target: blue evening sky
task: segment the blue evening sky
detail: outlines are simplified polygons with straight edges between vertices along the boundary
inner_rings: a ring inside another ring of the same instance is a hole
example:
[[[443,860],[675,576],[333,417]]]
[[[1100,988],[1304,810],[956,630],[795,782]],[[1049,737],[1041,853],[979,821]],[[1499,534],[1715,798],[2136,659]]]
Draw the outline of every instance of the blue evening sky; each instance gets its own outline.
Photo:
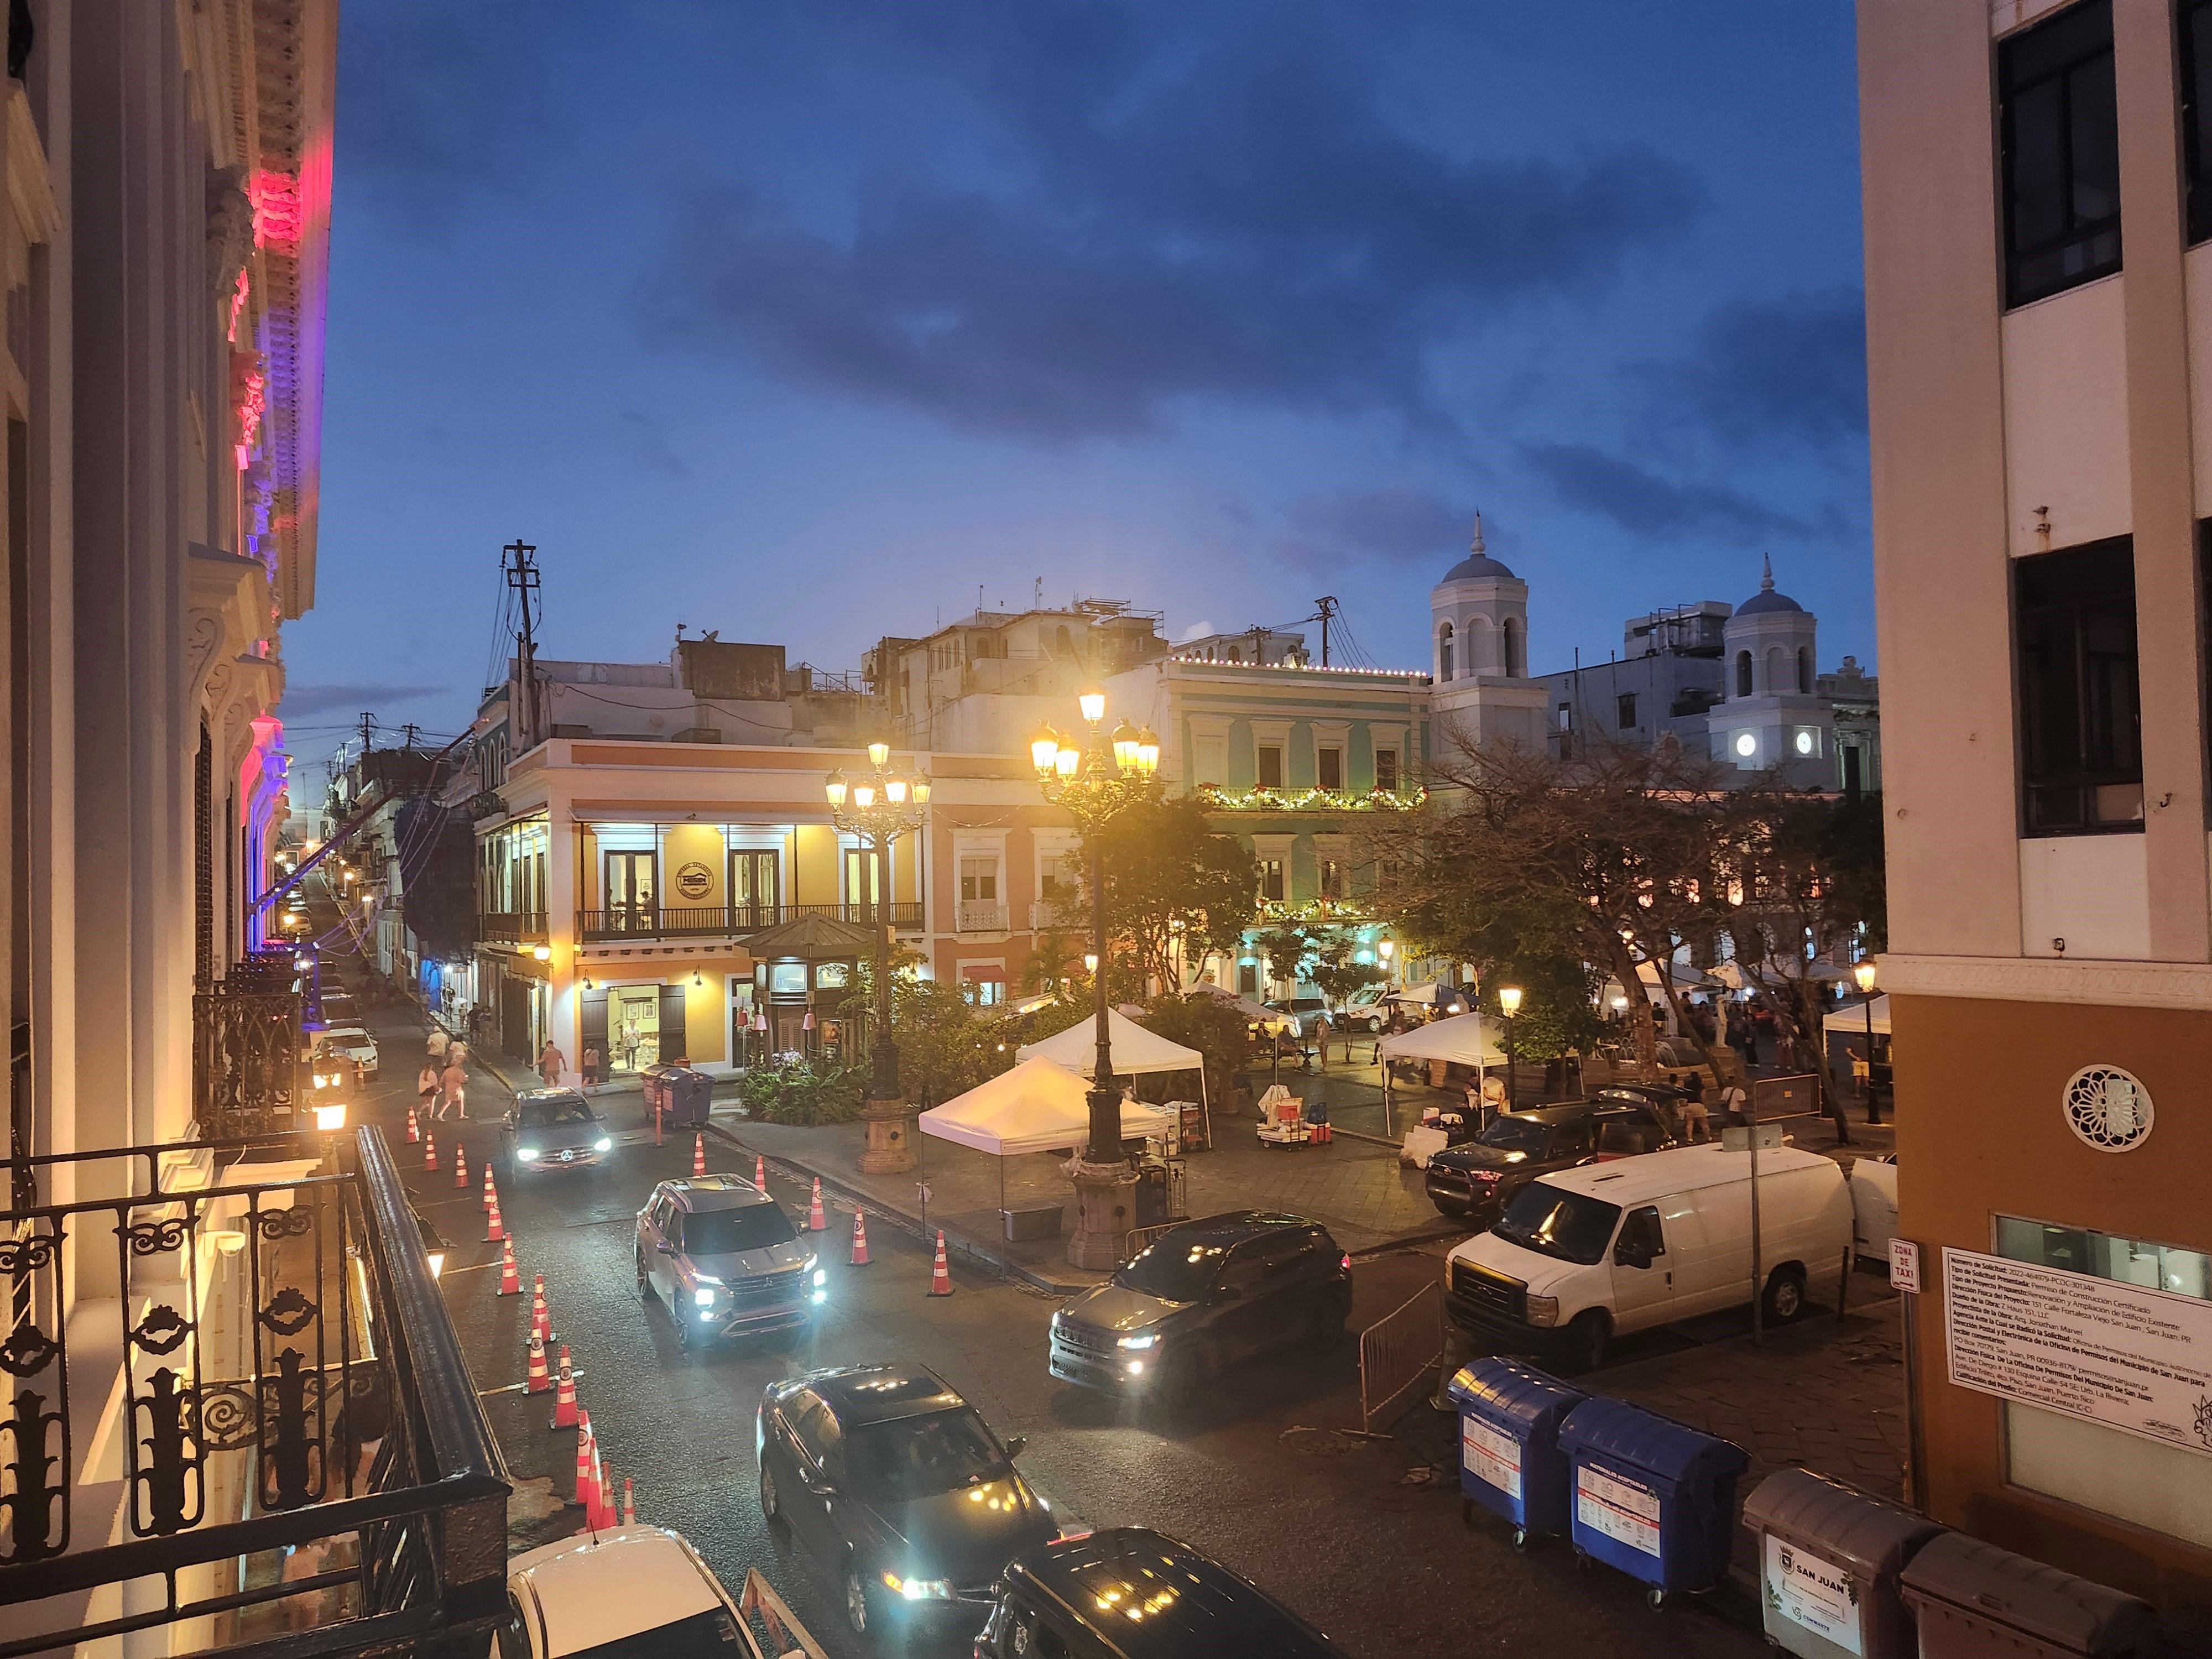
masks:
[[[1747,596],[1769,552],[1781,586],[1820,616],[1822,665],[1872,654],[1853,38],[1844,1],[1314,5],[704,0],[363,0],[343,9],[318,608],[287,633],[291,745],[317,759],[360,711],[458,732],[495,661],[500,544],[520,536],[541,550],[546,655],[664,659],[678,621],[842,669],[882,634],[918,635],[974,607],[1096,594],[1165,611],[1170,635],[1294,621],[1333,592],[1358,648],[1384,666],[1425,665],[1426,596],[1482,509],[1491,549],[1531,583],[1531,662],[1541,672],[1617,649],[1621,620],[1658,604]]]

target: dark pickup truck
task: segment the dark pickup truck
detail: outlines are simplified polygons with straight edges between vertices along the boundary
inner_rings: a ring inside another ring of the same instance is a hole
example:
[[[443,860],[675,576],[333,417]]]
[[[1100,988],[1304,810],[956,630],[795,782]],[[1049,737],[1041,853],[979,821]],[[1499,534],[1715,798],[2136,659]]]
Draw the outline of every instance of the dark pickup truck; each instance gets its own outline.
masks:
[[[1474,1139],[1432,1153],[1426,1170],[1426,1191],[1440,1212],[1486,1227],[1519,1187],[1542,1175],[1607,1158],[1635,1155],[1676,1145],[1678,1137],[1650,1099],[1623,1091],[1583,1101],[1544,1106],[1500,1116]]]

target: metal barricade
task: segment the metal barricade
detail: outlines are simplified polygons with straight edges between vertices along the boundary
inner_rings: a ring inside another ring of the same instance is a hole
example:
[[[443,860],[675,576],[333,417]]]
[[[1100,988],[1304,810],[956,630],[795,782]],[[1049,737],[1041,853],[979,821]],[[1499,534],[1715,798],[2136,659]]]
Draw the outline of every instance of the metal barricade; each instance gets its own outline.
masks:
[[[1132,1260],[1155,1240],[1176,1225],[1182,1224],[1179,1220],[1130,1229],[1123,1258],[1125,1261]]]
[[[1404,1398],[1425,1382],[1431,1370],[1442,1363],[1444,1350],[1443,1306],[1440,1284],[1432,1280],[1382,1320],[1361,1331],[1359,1346],[1361,1427],[1370,1431]]]

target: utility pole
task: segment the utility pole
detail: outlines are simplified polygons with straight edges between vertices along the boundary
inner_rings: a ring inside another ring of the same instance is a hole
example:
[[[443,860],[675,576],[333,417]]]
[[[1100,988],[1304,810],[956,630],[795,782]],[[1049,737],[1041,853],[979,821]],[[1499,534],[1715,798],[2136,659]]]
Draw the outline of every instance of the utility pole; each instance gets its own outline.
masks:
[[[416,723],[410,722],[403,725],[403,745],[405,750],[411,751],[415,745],[419,728]]]
[[[364,710],[360,716],[361,729],[360,732],[363,757],[367,756],[372,748],[374,721],[373,713]]]
[[[1317,617],[1322,628],[1322,666],[1330,666],[1330,624],[1339,610],[1339,603],[1335,596],[1323,596],[1316,600]]]
[[[507,588],[516,594],[519,605],[517,634],[522,692],[517,715],[523,748],[534,747],[538,735],[538,689],[535,675],[535,638],[540,580],[535,561],[536,547],[518,539],[503,547],[503,571]]]

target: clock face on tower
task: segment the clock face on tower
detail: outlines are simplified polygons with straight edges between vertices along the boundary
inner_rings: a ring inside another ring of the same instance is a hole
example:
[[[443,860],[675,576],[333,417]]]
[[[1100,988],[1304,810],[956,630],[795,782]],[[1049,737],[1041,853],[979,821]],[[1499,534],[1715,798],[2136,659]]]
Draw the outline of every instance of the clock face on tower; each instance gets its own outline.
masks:
[[[2081,1068],[2069,1082],[2063,1094],[2063,1109],[2070,1127],[2081,1140],[2098,1150],[2116,1152],[2130,1151],[2148,1138],[2154,1120],[2151,1098],[2138,1079],[2122,1068],[2100,1065]]]

